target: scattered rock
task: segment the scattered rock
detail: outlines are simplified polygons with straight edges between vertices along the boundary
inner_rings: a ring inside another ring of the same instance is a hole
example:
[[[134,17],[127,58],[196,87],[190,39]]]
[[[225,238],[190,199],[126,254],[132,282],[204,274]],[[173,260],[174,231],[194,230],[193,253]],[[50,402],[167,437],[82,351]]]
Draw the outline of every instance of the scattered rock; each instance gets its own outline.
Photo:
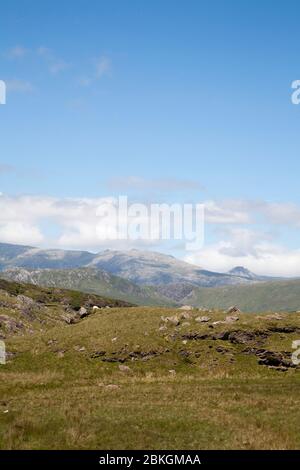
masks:
[[[78,310],[78,315],[80,319],[85,318],[87,315],[88,317],[88,312],[86,308],[85,307],[81,307],[79,311]]]
[[[268,327],[268,331],[278,333],[292,333],[300,331],[300,330],[298,327],[292,326],[275,326],[273,327]]]
[[[28,318],[30,320],[34,320],[36,317],[36,311],[38,311],[43,307],[36,302],[31,298],[24,295],[18,295],[17,298],[17,308],[20,310],[21,314]]]
[[[180,319],[189,320],[191,316],[188,312],[184,312],[180,314]]]
[[[62,315],[61,318],[65,323],[70,324],[68,325],[74,324],[78,322],[78,318],[76,316],[72,315]]]
[[[100,307],[97,306],[93,306],[92,309],[93,313],[97,312],[97,311],[101,310]]]
[[[226,323],[223,321],[215,321],[209,326],[212,327],[216,326],[222,324]]]
[[[94,359],[101,358],[102,362],[115,363],[120,363],[122,364],[128,361],[146,361],[166,353],[168,353],[171,351],[167,348],[159,348],[154,350],[143,351],[136,349],[130,352],[127,347],[124,347],[120,350],[109,353],[105,351],[96,351],[89,356]]]
[[[191,332],[193,333],[188,333],[181,335],[182,339],[191,340],[202,340],[209,339],[212,337],[208,334],[203,334],[197,333]]]
[[[0,327],[2,327],[6,330],[11,333],[16,333],[21,330],[25,328],[25,325],[20,321],[18,321],[6,315],[1,315],[0,318]]]
[[[233,313],[241,313],[240,309],[236,306],[233,306],[229,307],[226,313],[230,314]]]
[[[179,310],[184,310],[189,311],[193,310],[193,307],[188,305],[186,305],[179,307]]]
[[[239,320],[239,317],[235,316],[228,316],[225,318],[225,322],[227,323],[231,323],[235,322]]]
[[[111,391],[117,390],[121,387],[119,385],[113,384],[109,384],[105,386],[105,389]]]
[[[257,356],[259,360],[258,359],[258,364],[267,366],[270,368],[283,371],[287,370],[289,368],[294,368],[297,366],[291,362],[291,352],[284,352],[272,351],[264,349],[260,349],[251,347],[249,347],[241,351],[245,354],[253,354]]]
[[[216,334],[211,338],[215,340],[220,340],[227,341],[229,339],[230,331],[226,331],[224,332],[225,331],[221,332],[217,334]]]
[[[167,330],[166,326],[161,326],[160,328],[159,326],[159,331],[163,331]]]
[[[105,356],[106,352],[107,351],[100,350],[102,351],[97,351],[92,354],[91,355],[90,357],[94,359]]]
[[[285,358],[284,359],[283,353],[266,350],[265,351],[258,353],[256,353],[259,357],[260,358],[258,362],[259,364],[264,365],[275,367],[284,367],[286,368],[291,367],[295,367],[295,365],[290,361]]]
[[[166,321],[169,323],[173,324],[174,326],[178,326],[180,323],[179,319],[175,314],[174,316],[168,317],[166,317]]]
[[[237,330],[239,331],[234,331],[229,333],[228,338],[232,344],[245,344],[252,341],[256,341],[259,339],[264,339],[269,335],[265,332],[261,331],[249,331]]]
[[[176,375],[176,371],[174,370],[169,370],[169,373],[174,376]]]
[[[203,317],[198,317],[194,320],[199,323],[206,322],[210,321],[211,320],[210,317],[206,316],[201,316]]]
[[[58,359],[59,358],[63,358],[65,354],[66,351],[64,350],[59,350],[57,351],[56,351]]]
[[[266,315],[266,317],[265,318],[269,320],[281,320],[284,318],[278,313],[273,313],[275,314],[270,314]]]
[[[127,372],[131,372],[131,371],[130,367],[129,367],[125,365],[120,364],[119,366],[119,370],[122,372],[129,373]]]
[[[31,298],[24,295],[18,295],[17,297],[18,307],[31,306],[35,304],[35,301]]]

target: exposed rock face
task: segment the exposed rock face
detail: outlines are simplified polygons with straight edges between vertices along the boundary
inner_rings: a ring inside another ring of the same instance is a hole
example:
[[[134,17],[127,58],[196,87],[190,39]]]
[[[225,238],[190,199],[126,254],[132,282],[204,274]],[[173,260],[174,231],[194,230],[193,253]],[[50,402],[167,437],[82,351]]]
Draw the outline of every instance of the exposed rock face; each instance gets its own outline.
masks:
[[[248,347],[242,352],[245,354],[255,354],[258,358],[258,364],[263,365],[280,370],[286,370],[289,368],[295,368],[296,366],[291,360],[291,352],[283,352],[273,351],[265,349],[260,349]]]
[[[33,321],[36,317],[37,312],[38,312],[43,308],[39,303],[35,301],[31,298],[24,295],[18,295],[17,298],[17,308],[19,309],[23,316]]]
[[[248,342],[260,340],[267,338],[268,334],[267,332],[263,331],[247,331],[239,330],[237,331],[229,332],[228,337],[228,339],[231,343],[236,344],[247,344]]]

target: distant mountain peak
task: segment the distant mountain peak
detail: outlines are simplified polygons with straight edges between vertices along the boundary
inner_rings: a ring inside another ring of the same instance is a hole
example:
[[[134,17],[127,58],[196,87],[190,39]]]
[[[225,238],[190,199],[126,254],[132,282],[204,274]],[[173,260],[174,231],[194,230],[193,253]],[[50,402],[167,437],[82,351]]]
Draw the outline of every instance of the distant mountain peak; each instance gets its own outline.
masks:
[[[256,278],[260,277],[253,273],[248,269],[243,266],[237,266],[228,271],[228,274],[245,278],[250,279],[258,279]]]

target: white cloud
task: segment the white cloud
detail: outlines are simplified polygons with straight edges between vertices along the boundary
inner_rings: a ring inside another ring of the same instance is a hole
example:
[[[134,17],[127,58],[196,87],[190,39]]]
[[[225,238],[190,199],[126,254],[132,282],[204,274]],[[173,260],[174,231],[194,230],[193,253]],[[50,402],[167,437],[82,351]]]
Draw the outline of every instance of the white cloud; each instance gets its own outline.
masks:
[[[217,242],[206,244],[201,251],[187,253],[186,260],[199,265],[207,269],[218,271],[227,271],[237,265],[243,265],[256,273],[281,276],[300,276],[300,249],[294,249],[283,246],[276,238],[274,228],[279,223],[292,223],[298,228],[297,206],[284,204],[273,204],[265,202],[255,203],[239,201],[223,202],[208,201],[206,205],[207,209],[207,222],[216,230]],[[105,247],[126,248],[148,246],[155,244],[158,251],[164,249],[164,244],[151,241],[136,242],[132,241],[114,242],[104,238],[99,239],[99,218],[96,213],[100,205],[105,204],[107,208],[114,207],[117,202],[115,198],[78,198],[66,199],[43,196],[8,196],[0,194],[0,241],[6,242],[54,247],[97,250]],[[257,230],[256,217],[263,217],[270,222],[262,228]],[[113,230],[114,220],[108,217],[109,227]],[[56,233],[55,239],[50,233]],[[10,170],[3,166],[4,171]],[[290,212],[286,209],[290,207]]]
[[[290,203],[284,203],[286,204],[278,203],[267,203],[261,206],[261,211],[268,221],[275,224],[285,224],[299,226],[300,224],[300,208],[294,204]]]
[[[242,204],[238,201],[227,201],[219,203],[215,201],[210,200],[205,202],[205,219],[206,223],[215,224],[246,224],[251,222],[251,214],[247,208]]]
[[[201,266],[202,268],[220,272],[226,272],[236,266],[243,266],[260,275],[281,276],[300,276],[300,249],[290,249],[275,242],[274,235],[269,232],[257,231],[243,227],[233,227],[224,229],[222,234],[223,238],[215,243],[204,245],[203,249],[186,255],[185,260],[194,264]]]
[[[280,276],[300,276],[300,249],[288,249],[280,245],[264,243],[257,243],[249,253],[232,256],[231,251],[233,247],[231,242],[220,241],[222,242],[207,246],[202,250],[196,253],[191,253],[186,256],[185,260],[210,270],[221,272],[226,272],[236,266],[245,266],[253,272],[261,275]]]
[[[43,242],[44,238],[40,230],[37,226],[22,222],[18,221],[7,221],[3,224],[0,220],[0,238],[1,242],[20,244],[39,244]]]

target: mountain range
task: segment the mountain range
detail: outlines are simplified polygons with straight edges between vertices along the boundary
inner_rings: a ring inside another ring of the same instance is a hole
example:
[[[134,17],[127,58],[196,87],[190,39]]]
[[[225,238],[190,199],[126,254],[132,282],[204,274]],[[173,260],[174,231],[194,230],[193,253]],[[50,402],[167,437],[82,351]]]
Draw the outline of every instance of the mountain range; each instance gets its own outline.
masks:
[[[213,287],[227,285],[244,284],[251,281],[258,281],[260,277],[242,268],[238,267],[227,273],[221,273],[213,272],[177,259],[172,256],[155,252],[134,250],[124,251],[106,250],[96,254],[85,251],[57,250],[46,250],[33,247],[0,243],[0,271],[12,268],[23,268],[31,270],[42,269],[63,269],[90,268],[98,269],[123,278],[139,285],[153,285],[158,286],[182,283],[205,287]]]
[[[169,306],[181,305],[185,303],[196,306],[218,306],[222,307],[237,303],[246,309],[253,308],[259,310],[260,306],[265,307],[265,302],[255,302],[256,296],[261,297],[261,292],[266,292],[266,296],[271,302],[273,289],[271,281],[278,281],[277,291],[283,286],[277,278],[256,275],[244,267],[238,266],[225,273],[212,272],[177,259],[172,256],[159,253],[134,250],[126,251],[106,250],[96,254],[85,251],[55,250],[46,250],[33,247],[0,243],[0,277],[7,280],[46,287],[52,287],[77,290],[127,301],[138,305]],[[300,303],[300,294],[298,303],[297,283],[291,284],[285,282],[292,287],[292,304],[296,306]],[[275,306],[284,305],[284,296],[279,303],[275,301]],[[255,290],[257,284],[263,285],[259,291]]]

